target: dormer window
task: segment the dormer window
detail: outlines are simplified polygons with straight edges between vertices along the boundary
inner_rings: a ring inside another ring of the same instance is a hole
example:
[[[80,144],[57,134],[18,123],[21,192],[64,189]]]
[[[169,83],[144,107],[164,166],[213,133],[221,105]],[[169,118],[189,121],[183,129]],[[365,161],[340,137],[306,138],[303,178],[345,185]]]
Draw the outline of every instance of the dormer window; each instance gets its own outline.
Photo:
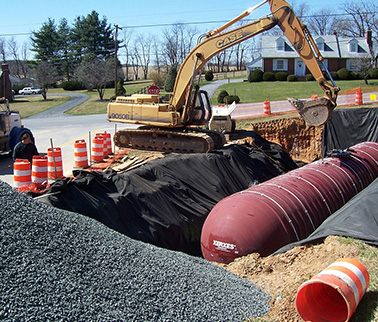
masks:
[[[316,40],[316,45],[320,51],[324,51],[324,39],[320,37],[317,39]]]
[[[353,52],[357,53],[358,51],[358,41],[355,39],[354,39],[350,41],[349,44],[349,52]]]
[[[285,43],[284,39],[280,38],[279,37],[276,41],[276,50],[279,51],[284,51],[285,49]]]

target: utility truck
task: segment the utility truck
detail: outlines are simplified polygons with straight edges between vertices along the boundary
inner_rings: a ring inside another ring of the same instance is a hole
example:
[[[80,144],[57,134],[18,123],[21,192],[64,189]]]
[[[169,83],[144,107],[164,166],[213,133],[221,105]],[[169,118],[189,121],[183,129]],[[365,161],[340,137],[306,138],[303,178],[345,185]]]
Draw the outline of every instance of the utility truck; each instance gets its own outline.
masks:
[[[27,128],[24,128],[21,122],[21,117],[18,111],[10,111],[8,99],[2,97],[0,100],[0,155],[5,155],[10,154],[16,144],[20,141],[24,133],[29,133],[31,138],[32,142],[34,142],[34,138],[31,131]]]

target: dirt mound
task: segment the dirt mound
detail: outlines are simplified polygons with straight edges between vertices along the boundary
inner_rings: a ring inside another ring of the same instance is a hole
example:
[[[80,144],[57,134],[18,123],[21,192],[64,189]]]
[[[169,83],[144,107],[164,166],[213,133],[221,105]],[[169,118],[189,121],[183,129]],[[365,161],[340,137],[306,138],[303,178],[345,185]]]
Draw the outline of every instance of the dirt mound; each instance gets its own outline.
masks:
[[[298,246],[285,253],[270,256],[262,258],[256,253],[243,257],[237,259],[228,265],[218,264],[233,273],[249,280],[257,285],[272,297],[270,311],[267,317],[257,321],[299,322],[303,321],[296,311],[295,307],[296,293],[301,284],[310,279],[338,259],[346,257],[352,257],[362,262],[368,270],[374,268],[375,263],[368,263],[360,258],[360,253],[358,247],[353,244],[345,242],[341,242],[341,238],[333,236],[329,236],[323,243],[316,245]]]

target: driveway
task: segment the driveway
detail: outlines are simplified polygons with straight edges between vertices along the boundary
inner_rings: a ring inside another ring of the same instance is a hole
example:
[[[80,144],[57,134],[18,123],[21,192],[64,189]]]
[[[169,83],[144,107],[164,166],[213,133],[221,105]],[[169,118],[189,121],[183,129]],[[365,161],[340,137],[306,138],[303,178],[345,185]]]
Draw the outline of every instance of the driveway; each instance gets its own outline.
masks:
[[[85,94],[77,93],[65,93],[49,94],[48,92],[47,96],[70,96],[71,98],[70,100],[64,103],[43,112],[34,115],[28,118],[29,119],[49,118],[60,117],[74,117],[71,115],[63,113],[83,103],[90,98],[89,97],[89,96]]]

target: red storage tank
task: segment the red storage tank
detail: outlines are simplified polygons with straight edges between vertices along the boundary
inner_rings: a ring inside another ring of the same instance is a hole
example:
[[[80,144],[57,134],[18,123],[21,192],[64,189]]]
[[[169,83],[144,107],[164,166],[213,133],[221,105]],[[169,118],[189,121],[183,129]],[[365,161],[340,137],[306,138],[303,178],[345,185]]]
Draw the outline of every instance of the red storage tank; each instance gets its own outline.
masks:
[[[262,256],[267,256],[283,246],[307,237],[329,216],[341,207],[355,195],[370,184],[378,175],[378,143],[372,142],[366,142],[355,145],[346,151],[350,154],[342,153],[335,157],[329,157],[312,163],[228,197],[218,202],[207,217],[202,230],[201,241],[202,254],[206,260],[224,263],[229,263],[238,257],[257,252]]]

